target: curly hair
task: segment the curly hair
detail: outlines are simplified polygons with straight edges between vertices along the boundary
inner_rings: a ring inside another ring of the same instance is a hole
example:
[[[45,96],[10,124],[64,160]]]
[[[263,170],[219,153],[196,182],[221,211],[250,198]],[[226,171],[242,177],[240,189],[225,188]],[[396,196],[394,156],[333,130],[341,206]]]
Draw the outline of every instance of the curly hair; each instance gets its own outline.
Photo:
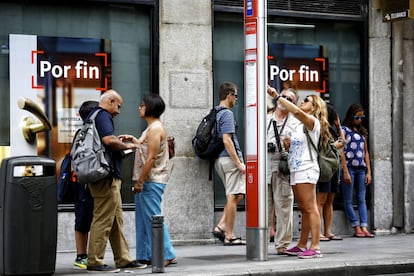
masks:
[[[361,111],[365,113],[365,111],[361,104],[353,103],[355,104],[351,104],[348,109],[345,117],[343,121],[343,125],[351,129],[355,129],[357,132],[366,137],[368,135],[368,131],[367,130],[362,124],[356,125],[352,122],[354,122],[354,117],[356,113],[361,112]]]
[[[332,134],[331,134],[329,129],[330,125],[328,121],[328,113],[326,104],[324,100],[320,97],[316,95],[309,95],[306,97],[311,97],[313,102],[314,109],[312,113],[312,115],[316,117],[320,122],[321,126],[320,139],[320,141],[323,147],[326,147],[331,139],[332,139]]]

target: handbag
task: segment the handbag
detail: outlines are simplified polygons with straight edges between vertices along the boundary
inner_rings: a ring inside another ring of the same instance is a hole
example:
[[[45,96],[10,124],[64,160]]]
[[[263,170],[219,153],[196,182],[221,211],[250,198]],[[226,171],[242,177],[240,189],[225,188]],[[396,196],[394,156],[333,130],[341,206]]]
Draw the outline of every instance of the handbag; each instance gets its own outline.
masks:
[[[280,154],[279,168],[279,172],[283,174],[284,175],[290,175],[290,172],[288,164],[288,153],[286,151],[282,151]]]
[[[169,159],[173,158],[175,155],[175,140],[174,136],[169,136],[167,137],[168,149],[169,155]]]
[[[324,148],[319,142],[318,149],[310,138],[308,131],[304,125],[304,131],[307,137],[309,152],[312,162],[313,160],[309,144],[314,148],[318,155],[318,162],[320,170],[319,182],[325,182],[330,181],[334,173],[339,170],[340,162],[340,154],[333,142],[334,141],[329,141],[328,145]]]
[[[282,148],[280,139],[280,135],[278,131],[277,130],[276,123],[277,122],[273,121],[273,126],[276,138],[277,144],[279,151],[280,155],[279,164],[279,173],[281,173],[284,175],[290,175],[290,172],[288,164],[288,153]],[[280,132],[282,132],[288,118],[287,116],[283,124]]]

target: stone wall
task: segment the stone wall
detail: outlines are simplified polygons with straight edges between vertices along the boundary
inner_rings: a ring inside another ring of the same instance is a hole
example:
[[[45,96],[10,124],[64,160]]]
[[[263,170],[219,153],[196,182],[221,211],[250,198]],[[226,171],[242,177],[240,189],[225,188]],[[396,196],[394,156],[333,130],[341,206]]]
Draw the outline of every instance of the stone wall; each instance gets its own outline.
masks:
[[[371,188],[374,196],[372,204],[373,210],[371,214],[374,227],[378,233],[383,232],[392,232],[398,230],[409,233],[413,228],[413,193],[409,187],[413,179],[413,158],[414,140],[412,139],[414,130],[413,121],[414,88],[413,84],[414,74],[413,70],[414,60],[413,42],[414,32],[414,20],[406,19],[402,21],[382,22],[382,11],[373,7],[373,0],[370,2],[369,19],[369,78],[370,150],[374,182]]]
[[[174,239],[191,241],[210,239],[210,234],[213,223],[214,207],[213,183],[208,180],[208,163],[195,158],[191,145],[191,141],[200,120],[209,110],[213,104],[212,59],[212,27],[211,0],[161,0],[160,5],[159,39],[160,51],[159,71],[160,79],[160,94],[167,103],[166,113],[161,117],[169,132],[176,137],[176,156],[173,160],[174,168],[165,195],[163,205],[164,214],[169,223],[170,234]]]

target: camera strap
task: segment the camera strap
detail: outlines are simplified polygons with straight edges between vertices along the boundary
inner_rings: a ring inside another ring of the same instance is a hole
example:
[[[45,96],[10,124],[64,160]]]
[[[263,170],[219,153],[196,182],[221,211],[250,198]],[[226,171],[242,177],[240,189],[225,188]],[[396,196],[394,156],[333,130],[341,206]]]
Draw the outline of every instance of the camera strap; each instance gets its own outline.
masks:
[[[273,124],[273,126],[276,138],[278,148],[280,153],[283,151],[281,144],[280,137],[280,135],[282,132],[286,124],[288,117],[287,115],[280,130],[280,133],[277,130],[277,126],[276,121],[272,120]]]

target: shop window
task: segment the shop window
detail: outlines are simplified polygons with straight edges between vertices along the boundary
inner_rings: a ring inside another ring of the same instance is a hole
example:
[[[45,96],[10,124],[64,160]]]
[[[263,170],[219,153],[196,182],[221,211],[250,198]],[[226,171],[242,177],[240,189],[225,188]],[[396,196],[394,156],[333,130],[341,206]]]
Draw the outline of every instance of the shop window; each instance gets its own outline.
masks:
[[[268,16],[268,42],[277,44],[310,45],[320,50],[320,54],[328,60],[328,93],[323,97],[335,105],[342,120],[349,105],[355,102],[363,103],[364,98],[361,81],[363,75],[361,65],[361,48],[364,43],[361,39],[363,32],[363,23],[359,21],[341,21],[303,20]],[[215,104],[218,104],[218,88],[221,82],[226,80],[235,82],[239,88],[239,101],[233,111],[239,123],[238,134],[244,145],[244,107],[243,96],[244,88],[243,55],[244,49],[243,14],[233,14],[216,12],[214,20],[213,39],[214,91]],[[225,204],[225,197],[221,183],[215,179],[215,206],[217,210]],[[335,201],[340,204],[340,197]]]
[[[155,52],[152,48],[152,27],[154,19],[153,5],[134,5],[120,4],[116,6],[108,4],[96,5],[91,4],[73,5],[39,5],[24,1],[20,2],[0,4],[0,22],[6,22],[0,30],[0,107],[3,111],[0,135],[0,146],[6,146],[10,145],[9,128],[9,60],[9,34],[24,34],[48,37],[79,38],[102,40],[111,45],[104,49],[110,49],[111,61],[110,72],[106,72],[111,76],[111,82],[108,87],[116,90],[122,95],[124,102],[121,114],[114,118],[116,134],[129,133],[138,137],[146,125],[139,119],[137,108],[143,95],[151,91],[154,85],[151,71],[157,63],[151,55]],[[124,203],[134,203],[134,196],[130,191],[133,155],[124,159],[123,170],[123,187],[121,191]],[[53,156],[59,166],[61,159],[71,146],[69,142],[59,150],[60,158],[56,156],[56,149],[52,147],[52,137],[45,137],[46,144],[44,151],[46,156]],[[55,112],[51,107],[49,118],[54,124]],[[71,203],[66,207],[71,208]]]

